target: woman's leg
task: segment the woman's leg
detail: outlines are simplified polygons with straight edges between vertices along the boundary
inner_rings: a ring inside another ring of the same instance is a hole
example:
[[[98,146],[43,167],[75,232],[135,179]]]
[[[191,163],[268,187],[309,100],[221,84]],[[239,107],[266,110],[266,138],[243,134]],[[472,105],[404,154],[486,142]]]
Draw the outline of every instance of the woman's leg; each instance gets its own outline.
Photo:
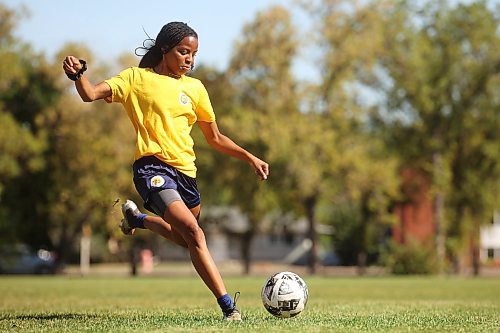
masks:
[[[180,245],[188,248],[190,253],[193,265],[204,282],[214,295],[223,313],[223,320],[241,320],[241,316],[240,312],[236,307],[236,299],[233,301],[227,292],[220,274],[207,247],[205,236],[203,230],[199,227],[197,219],[200,213],[200,205],[189,210],[183,201],[178,200],[170,202],[165,210],[164,219],[154,216],[149,216],[140,212],[135,204],[128,199],[122,208],[124,219],[120,227],[125,234],[132,234],[135,228],[146,228]],[[172,222],[167,224],[166,220]]]
[[[162,218],[158,216],[153,216],[147,215],[144,220],[144,227],[175,243],[176,244],[186,248],[188,247],[188,245],[182,236],[168,223]]]
[[[200,276],[205,283],[217,298],[227,294],[223,281],[208,249],[205,237],[203,230],[199,227],[197,218],[200,212],[200,204],[189,210],[183,201],[177,200],[170,202],[165,209],[164,218],[142,214],[137,207],[137,205],[128,199],[122,208],[124,218],[120,227],[124,233],[129,234],[133,233],[134,228],[145,228],[150,230],[177,244],[188,248],[193,265]],[[167,219],[170,223],[166,223]]]
[[[144,226],[148,229],[173,242],[183,247],[187,248],[188,246],[186,242],[182,236],[167,222],[163,218],[156,216],[147,216],[144,220]],[[193,216],[198,220],[200,213],[201,209],[201,205],[198,205],[190,210]]]
[[[165,211],[164,220],[169,222],[171,230],[178,233],[186,243],[190,254],[193,265],[204,282],[214,295],[218,298],[227,294],[226,289],[218,269],[215,264],[207,246],[205,236],[203,230],[199,227],[198,222],[194,214],[199,215],[199,205],[190,211],[182,201],[175,201],[170,203]]]

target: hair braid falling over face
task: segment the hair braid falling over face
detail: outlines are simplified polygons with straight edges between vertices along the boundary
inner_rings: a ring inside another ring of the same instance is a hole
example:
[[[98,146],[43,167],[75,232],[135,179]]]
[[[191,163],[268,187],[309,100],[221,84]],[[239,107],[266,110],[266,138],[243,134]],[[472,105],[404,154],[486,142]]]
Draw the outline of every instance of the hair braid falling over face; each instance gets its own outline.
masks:
[[[147,51],[142,58],[139,64],[139,68],[153,68],[159,64],[162,60],[164,52],[165,54],[181,42],[186,37],[193,37],[198,38],[197,33],[185,23],[181,22],[170,22],[162,27],[155,41],[151,39],[146,39],[143,44],[143,47],[136,48],[136,55],[138,49],[145,49]],[[154,42],[154,45],[147,47],[144,45],[148,42]]]

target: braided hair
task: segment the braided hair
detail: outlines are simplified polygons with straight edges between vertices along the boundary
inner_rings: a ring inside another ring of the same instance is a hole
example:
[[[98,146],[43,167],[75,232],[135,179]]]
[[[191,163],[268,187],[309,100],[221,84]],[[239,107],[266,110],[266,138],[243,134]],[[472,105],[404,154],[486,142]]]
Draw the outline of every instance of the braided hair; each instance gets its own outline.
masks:
[[[144,49],[148,51],[143,56],[139,64],[139,68],[152,68],[158,65],[162,61],[163,55],[180,43],[185,37],[193,37],[198,38],[197,33],[185,23],[181,22],[170,22],[162,27],[162,28],[158,34],[156,40],[148,39],[144,40],[143,47],[136,48],[136,55],[138,49]],[[149,47],[144,46],[148,42],[153,42],[154,44]]]

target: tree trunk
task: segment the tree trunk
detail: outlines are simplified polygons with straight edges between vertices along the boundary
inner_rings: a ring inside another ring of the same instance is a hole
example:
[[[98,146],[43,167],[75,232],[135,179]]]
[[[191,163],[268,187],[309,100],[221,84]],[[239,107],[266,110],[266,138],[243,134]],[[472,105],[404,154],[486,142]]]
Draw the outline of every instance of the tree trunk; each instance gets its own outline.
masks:
[[[358,253],[357,260],[358,267],[357,271],[358,275],[362,276],[366,274],[366,270],[367,254],[365,251],[362,251]]]
[[[471,255],[472,261],[473,275],[477,277],[480,273],[480,224],[479,224],[476,219],[473,223],[473,227],[472,238]]]
[[[309,224],[308,236],[311,241],[311,246],[309,260],[309,270],[311,274],[315,274],[317,270],[318,266],[317,240],[316,220],[316,216],[315,212],[317,201],[317,196],[313,195],[306,199],[304,202],[306,213]]]
[[[130,248],[129,253],[130,275],[134,277],[138,275],[138,270],[137,268],[139,259],[137,242],[134,240]]]
[[[361,227],[359,232],[360,242],[360,248],[357,257],[358,275],[365,275],[366,271],[367,259],[368,255],[367,252],[368,245],[367,234],[368,224],[371,217],[371,211],[369,207],[369,202],[371,195],[371,191],[366,191],[368,192],[363,192],[361,199]]]
[[[56,270],[59,271],[61,270],[67,257],[67,250],[68,250],[66,241],[67,237],[66,235],[67,233],[67,226],[64,224],[62,227],[60,238],[58,240],[56,248]]]
[[[60,272],[64,267],[64,266],[68,260],[71,249],[70,243],[71,245],[76,241],[78,233],[80,233],[83,222],[81,223],[76,223],[74,226],[75,230],[70,230],[70,229],[67,223],[63,224],[60,236],[58,240],[58,244],[56,248],[57,257],[56,258],[56,271]]]
[[[68,259],[71,249],[71,244],[74,244],[77,240],[81,232],[83,226],[87,220],[87,217],[84,217],[75,221],[71,224],[65,223],[62,225],[62,229],[58,244],[56,248],[57,254],[56,262],[57,270],[60,271],[64,266]]]
[[[242,256],[244,268],[244,274],[246,275],[250,274],[251,268],[251,257],[250,252],[251,248],[251,244],[255,234],[254,228],[251,228],[245,232],[242,236],[241,249]]]
[[[444,195],[442,189],[438,185],[438,190],[435,196],[434,203],[434,207],[435,237],[435,245],[437,257],[438,265],[438,273],[443,274],[445,270],[445,239],[444,216]],[[441,154],[437,152],[433,154],[433,163],[435,180],[442,179],[443,175],[442,163],[442,159]]]
[[[458,202],[455,206],[455,219],[452,227],[450,231],[449,237],[453,238],[462,239],[462,233],[461,228],[463,223],[464,215],[464,205],[462,205],[462,202]],[[452,249],[452,253],[450,253],[451,259],[452,261],[453,273],[458,275],[462,273],[462,264],[460,259],[462,251],[456,248]],[[468,237],[464,236],[466,241],[467,241]]]

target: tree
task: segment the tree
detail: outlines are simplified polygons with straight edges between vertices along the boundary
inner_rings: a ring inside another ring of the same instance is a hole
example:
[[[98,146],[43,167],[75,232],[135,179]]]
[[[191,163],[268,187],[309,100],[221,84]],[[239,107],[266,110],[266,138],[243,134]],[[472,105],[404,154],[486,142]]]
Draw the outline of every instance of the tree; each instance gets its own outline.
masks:
[[[90,79],[100,80],[108,76],[105,69],[94,63],[91,52],[84,47],[69,44],[57,54],[53,69],[56,74],[53,79],[65,93],[59,102],[42,115],[40,123],[48,130],[51,152],[46,158],[49,169],[48,177],[49,183],[45,190],[48,196],[47,217],[50,222],[50,231],[51,239],[60,256],[60,261],[65,262],[73,251],[72,247],[84,227],[93,229],[105,234],[116,234],[121,214],[118,209],[113,210],[113,203],[125,193],[132,193],[132,183],[129,169],[133,159],[133,130],[124,112],[116,105],[108,106],[105,102],[83,103],[74,90],[74,84],[65,77],[60,68],[60,61],[66,54],[76,54],[88,61]]]
[[[295,84],[291,71],[291,65],[296,51],[297,43],[289,12],[284,7],[275,6],[257,14],[255,20],[244,26],[242,38],[236,42],[235,51],[231,59],[227,77],[235,92],[231,114],[221,119],[221,126],[230,132],[238,133],[237,141],[253,153],[271,164],[271,172],[276,174],[279,179],[280,165],[275,162],[281,146],[287,143],[287,130],[282,123],[298,111],[295,95]],[[260,184],[255,180],[255,176],[247,172],[248,166],[230,161],[227,170],[234,170],[225,174],[230,177],[227,183],[231,185],[232,198],[238,198],[237,203],[250,220],[250,229],[244,234],[242,251],[245,264],[245,271],[249,272],[250,262],[249,251],[252,239],[262,218],[277,205],[278,194],[271,191],[269,184]],[[273,182],[272,174],[269,183]]]
[[[2,80],[0,87],[0,115],[4,129],[0,135],[2,140],[0,146],[2,158],[0,163],[1,173],[1,204],[0,214],[2,234],[9,242],[20,241],[26,241],[31,244],[39,245],[43,244],[48,245],[48,239],[44,230],[45,225],[43,221],[37,222],[36,213],[44,201],[43,195],[39,196],[33,189],[40,188],[41,183],[34,175],[42,173],[45,167],[44,155],[48,149],[47,139],[45,133],[37,130],[35,115],[43,110],[58,98],[58,92],[48,78],[48,74],[39,67],[44,63],[43,57],[34,53],[29,46],[18,41],[12,35],[16,20],[20,18],[21,14],[0,5],[0,55],[2,59],[0,66],[0,73]]]
[[[406,1],[394,2],[390,10],[385,13],[385,52],[377,58],[385,73],[377,82],[377,87],[383,87],[387,97],[387,106],[381,109],[391,117],[382,116],[389,142],[396,148],[407,162],[416,166],[433,180],[438,227],[438,232],[437,252],[441,255],[440,262],[444,262],[444,237],[447,236],[448,252],[455,263],[455,269],[459,270],[457,256],[462,245],[471,244],[474,272],[479,273],[478,245],[480,225],[489,221],[498,202],[498,181],[500,173],[500,156],[498,112],[499,102],[496,93],[499,89],[500,56],[498,52],[500,41],[498,33],[499,19],[498,6],[495,13],[489,9],[485,1],[478,1],[468,4],[461,4],[451,7],[446,1],[426,2],[421,9],[411,7]],[[440,213],[441,207],[446,209],[446,222]]]
[[[282,181],[279,188],[284,200],[289,201],[285,206],[305,214],[308,222],[308,237],[311,241],[311,247],[308,266],[311,274],[315,274],[319,263],[318,253],[317,212],[318,204],[323,197],[337,193],[338,188],[335,184],[336,177],[335,172],[338,166],[338,146],[335,144],[338,138],[337,134],[329,124],[324,121],[323,115],[313,112],[297,114],[289,118],[288,130],[290,139],[287,146],[282,149],[280,157],[283,163]],[[299,203],[299,208],[290,204],[295,202]]]
[[[0,89],[0,117],[5,128],[0,135],[2,139],[0,166],[2,201],[0,216],[0,228],[9,232],[9,241],[22,241],[36,247],[44,246],[57,251],[59,263],[64,263],[77,249],[72,247],[85,224],[105,233],[114,233],[108,229],[108,222],[113,224],[114,231],[120,215],[111,216],[113,201],[124,193],[132,193],[129,168],[133,158],[132,148],[122,149],[123,145],[133,147],[133,130],[124,113],[113,107],[102,110],[105,102],[85,105],[75,94],[73,84],[62,73],[60,59],[68,53],[77,54],[92,62],[92,55],[87,49],[71,44],[61,51],[54,63],[48,62],[44,56],[34,53],[29,46],[15,41],[11,36],[16,14],[0,6],[1,26],[0,53],[5,61],[0,66],[0,73],[3,79]],[[105,78],[105,70],[94,65],[88,72]]]
[[[13,178],[18,177],[25,172],[35,171],[43,166],[43,160],[39,157],[44,148],[43,140],[37,137],[31,132],[29,127],[21,123],[17,122],[13,115],[6,111],[5,106],[10,94],[10,87],[20,81],[26,82],[24,75],[25,69],[16,53],[28,47],[16,43],[12,35],[15,24],[20,15],[0,5],[0,56],[3,59],[0,65],[0,76],[3,80],[0,84],[0,118],[3,129],[0,135],[0,199],[6,182]]]
[[[313,188],[320,189],[326,187],[319,194],[340,211],[353,210],[350,214],[337,214],[332,217],[338,219],[331,222],[335,225],[344,224],[357,225],[357,228],[342,228],[349,231],[343,235],[339,232],[334,237],[338,251],[342,252],[339,247],[349,238],[348,248],[344,249],[344,262],[349,264],[353,254],[362,274],[366,265],[369,252],[375,253],[385,230],[392,221],[390,208],[393,200],[398,194],[397,161],[387,151],[369,122],[369,116],[373,109],[364,99],[363,85],[367,71],[373,70],[378,56],[383,50],[382,34],[384,23],[379,9],[386,7],[386,1],[369,3],[357,1],[325,0],[318,3],[308,3],[306,7],[313,19],[317,23],[315,37],[322,52],[320,57],[321,79],[310,93],[314,102],[310,104],[311,113],[316,114],[323,129],[314,146],[317,150],[316,155],[324,156],[325,162],[315,167],[320,176]]]

